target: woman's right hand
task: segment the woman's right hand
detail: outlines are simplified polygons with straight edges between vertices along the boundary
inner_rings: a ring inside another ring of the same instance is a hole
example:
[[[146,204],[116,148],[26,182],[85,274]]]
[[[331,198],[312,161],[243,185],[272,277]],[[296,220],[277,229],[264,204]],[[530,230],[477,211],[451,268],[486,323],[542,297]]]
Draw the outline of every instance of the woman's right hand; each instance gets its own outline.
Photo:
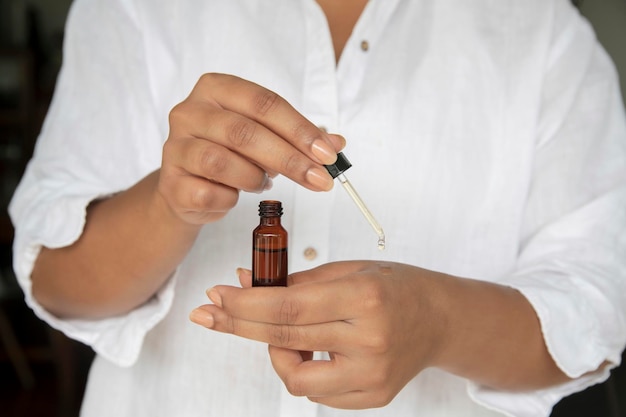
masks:
[[[335,163],[337,152],[343,148],[345,141],[341,136],[327,134],[309,121],[279,95],[256,84],[231,75],[213,73],[202,76],[188,97],[171,111],[169,136],[164,146],[158,189],[174,213],[187,223],[202,224],[219,220],[237,203],[239,191],[261,192],[271,187],[271,177],[282,174],[299,184],[314,191],[324,191],[332,188],[333,180],[322,165]]]

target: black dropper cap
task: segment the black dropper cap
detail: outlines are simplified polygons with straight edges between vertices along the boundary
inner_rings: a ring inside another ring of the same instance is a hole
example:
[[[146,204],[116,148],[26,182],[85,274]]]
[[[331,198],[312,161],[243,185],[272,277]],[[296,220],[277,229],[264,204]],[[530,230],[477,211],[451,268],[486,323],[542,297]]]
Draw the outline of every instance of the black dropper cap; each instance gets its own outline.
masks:
[[[342,152],[337,153],[337,159],[335,163],[331,165],[325,165],[325,167],[333,179],[340,175],[352,166],[352,165]]]

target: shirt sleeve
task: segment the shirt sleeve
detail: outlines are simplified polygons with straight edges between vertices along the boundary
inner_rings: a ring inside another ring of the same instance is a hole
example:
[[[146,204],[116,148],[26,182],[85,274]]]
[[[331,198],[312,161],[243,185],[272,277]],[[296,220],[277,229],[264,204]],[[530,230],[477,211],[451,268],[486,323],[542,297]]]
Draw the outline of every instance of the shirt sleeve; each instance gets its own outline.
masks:
[[[607,379],[611,368],[619,365],[626,340],[626,121],[615,69],[608,56],[597,42],[589,25],[567,1],[556,1],[553,36],[547,60],[539,118],[533,177],[528,194],[523,231],[523,242],[516,271],[500,282],[517,289],[528,299],[537,313],[547,348],[559,368],[573,380],[567,383],[540,391],[520,393],[503,392],[470,383],[469,394],[480,403],[515,417],[548,416],[553,406],[564,397]]]
[[[67,21],[63,63],[52,102],[32,158],[8,208],[15,228],[14,251],[14,268],[28,304],[38,316],[67,335],[89,345],[100,355],[120,365],[131,365],[138,356],[144,336],[168,311],[173,295],[173,280],[169,281],[152,299],[127,315],[103,320],[60,320],[49,313],[32,297],[30,275],[37,256],[42,246],[57,248],[70,245],[80,237],[84,227],[87,207],[93,200],[124,190],[152,171],[159,167],[164,133],[159,131],[149,83],[150,75],[142,45],[142,35],[132,1],[77,0],[73,4]]]

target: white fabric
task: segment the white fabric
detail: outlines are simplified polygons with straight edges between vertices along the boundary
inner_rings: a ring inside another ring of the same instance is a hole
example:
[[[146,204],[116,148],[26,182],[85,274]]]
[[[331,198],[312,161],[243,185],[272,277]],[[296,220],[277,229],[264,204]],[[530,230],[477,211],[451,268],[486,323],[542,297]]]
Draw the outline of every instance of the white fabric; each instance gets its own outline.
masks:
[[[69,17],[63,69],[34,157],[9,209],[16,225],[15,268],[29,303],[39,316],[70,336],[90,344],[99,353],[91,371],[82,416],[463,416],[545,416],[561,397],[607,378],[608,370],[592,373],[604,361],[617,365],[626,340],[626,123],[613,67],[588,25],[565,0],[370,0],[336,67],[324,14],[313,0],[188,0],[183,2],[138,0],[75,0]],[[250,235],[258,220],[256,208],[260,198],[282,199],[286,212],[283,221],[290,234],[290,271],[297,271],[333,260],[381,258],[513,286],[524,292],[538,313],[549,350],[560,367],[574,379],[571,383],[537,392],[515,393],[494,391],[437,370],[427,370],[411,381],[387,408],[363,411],[337,411],[288,395],[271,368],[264,345],[205,330],[189,322],[188,312],[206,301],[204,290],[218,283],[236,283],[235,268],[250,264]],[[59,247],[75,241],[82,231],[86,204],[94,199],[126,188],[160,165],[161,146],[168,134],[167,112],[188,94],[201,74],[207,72],[233,73],[277,91],[315,123],[348,138],[346,153],[354,165],[346,174],[385,229],[389,248],[379,253],[375,235],[339,185],[330,193],[312,193],[280,177],[272,190],[261,196],[243,193],[237,207],[222,221],[206,226],[174,278],[151,301],[127,316],[97,321],[60,321],[43,310],[30,295],[29,275],[40,246]],[[306,247],[315,247],[319,256],[311,262],[302,256]],[[363,39],[370,43],[367,52],[360,49]]]

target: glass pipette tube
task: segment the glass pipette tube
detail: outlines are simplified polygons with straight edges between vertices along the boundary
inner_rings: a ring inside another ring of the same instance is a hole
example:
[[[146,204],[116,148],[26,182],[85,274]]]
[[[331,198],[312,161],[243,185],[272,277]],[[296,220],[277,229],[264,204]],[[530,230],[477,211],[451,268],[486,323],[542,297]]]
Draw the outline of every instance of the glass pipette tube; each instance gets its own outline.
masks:
[[[366,219],[374,230],[378,236],[378,247],[381,251],[385,249],[385,235],[383,230],[381,226],[377,221],[371,212],[367,207],[354,188],[345,175],[342,173],[336,177],[340,182]]]
[[[352,166],[347,158],[342,152],[338,152],[336,163],[329,165],[324,165],[333,179],[337,178],[374,230],[378,236],[378,248],[384,251],[386,242],[384,232],[381,226],[376,220],[345,175],[344,172]]]

